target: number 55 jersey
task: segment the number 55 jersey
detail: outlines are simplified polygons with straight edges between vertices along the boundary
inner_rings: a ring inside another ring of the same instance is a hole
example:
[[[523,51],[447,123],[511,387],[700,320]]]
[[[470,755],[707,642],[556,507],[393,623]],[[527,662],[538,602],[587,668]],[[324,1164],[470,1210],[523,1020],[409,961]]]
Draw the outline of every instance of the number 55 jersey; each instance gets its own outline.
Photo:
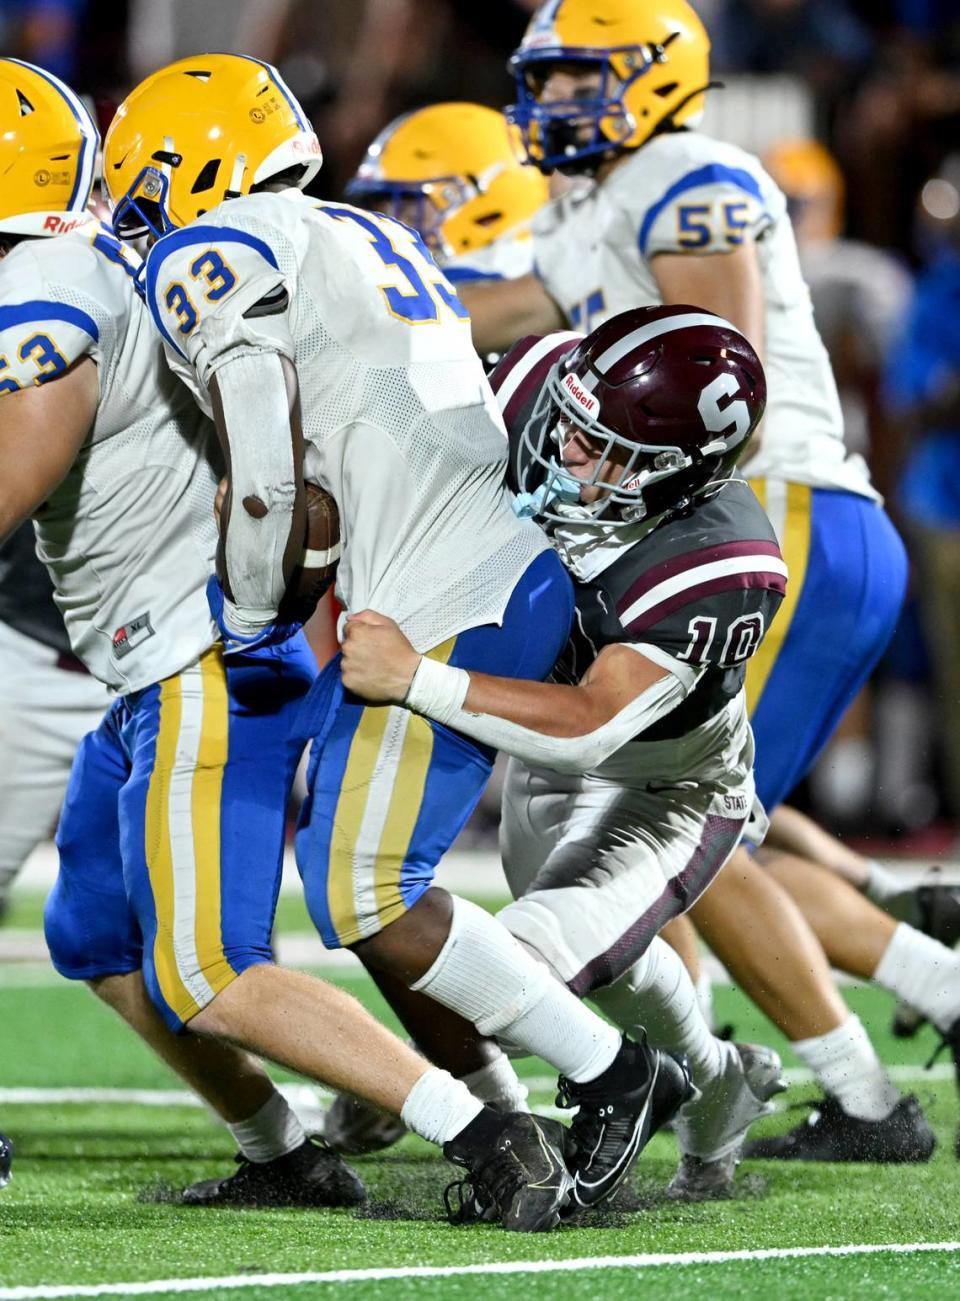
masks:
[[[544,210],[534,221],[534,250],[537,274],[575,327],[586,332],[618,312],[663,301],[653,270],[658,255],[723,258],[751,238],[755,243],[765,306],[763,358],[769,396],[758,449],[749,460],[750,477],[772,475],[813,486],[847,490],[877,500],[862,459],[846,455],[840,404],[827,354],[814,323],[809,293],[802,276],[784,195],[755,158],[737,146],[688,130],[656,135],[617,167],[598,185],[577,187]]]
[[[339,504],[344,546],[338,573],[338,596],[348,611],[371,607],[394,618],[422,652],[471,627],[500,622],[512,590],[533,559],[549,546],[538,528],[513,516],[503,482],[507,451],[502,422],[471,344],[469,317],[416,233],[390,218],[335,204],[318,204],[296,189],[231,200],[156,244],[147,260],[147,298],[173,366],[209,411],[207,386],[218,365],[241,352],[271,351],[287,357],[297,369],[305,444],[305,476],[330,491]]]

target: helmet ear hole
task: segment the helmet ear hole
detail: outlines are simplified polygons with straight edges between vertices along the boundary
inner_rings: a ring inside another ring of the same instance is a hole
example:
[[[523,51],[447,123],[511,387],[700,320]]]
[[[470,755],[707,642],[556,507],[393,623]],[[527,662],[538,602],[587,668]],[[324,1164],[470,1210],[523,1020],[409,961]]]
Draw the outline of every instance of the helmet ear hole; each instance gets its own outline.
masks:
[[[196,194],[213,188],[221,165],[222,159],[211,159],[206,162],[198,174],[191,189],[191,194]]]

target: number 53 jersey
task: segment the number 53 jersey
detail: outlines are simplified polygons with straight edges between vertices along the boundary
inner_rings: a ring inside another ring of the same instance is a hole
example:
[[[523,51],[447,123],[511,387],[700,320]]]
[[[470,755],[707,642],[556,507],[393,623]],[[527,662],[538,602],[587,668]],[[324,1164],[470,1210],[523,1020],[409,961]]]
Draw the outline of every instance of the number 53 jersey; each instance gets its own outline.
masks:
[[[500,622],[513,588],[532,560],[549,546],[539,528],[514,516],[503,481],[508,450],[502,421],[472,346],[468,315],[416,233],[394,220],[338,204],[320,204],[295,190],[251,195],[222,204],[197,222],[158,241],[147,258],[147,299],[174,370],[184,378],[205,410],[209,410],[208,383],[218,366],[239,352],[277,352],[293,362],[298,372],[306,477],[333,493],[339,508],[344,537],[336,591],[347,611],[371,607],[394,618],[418,650],[425,651],[470,627]]]
[[[99,399],[95,419],[68,474],[35,514],[39,556],[49,569],[73,650],[96,677],[119,694],[137,691],[184,668],[212,645],[215,632],[204,594],[217,546],[213,504],[220,463],[215,430],[166,366],[149,315],[133,284],[139,263],[92,218],[65,235],[20,241],[0,262],[0,397],[53,381],[88,356],[98,367]]]

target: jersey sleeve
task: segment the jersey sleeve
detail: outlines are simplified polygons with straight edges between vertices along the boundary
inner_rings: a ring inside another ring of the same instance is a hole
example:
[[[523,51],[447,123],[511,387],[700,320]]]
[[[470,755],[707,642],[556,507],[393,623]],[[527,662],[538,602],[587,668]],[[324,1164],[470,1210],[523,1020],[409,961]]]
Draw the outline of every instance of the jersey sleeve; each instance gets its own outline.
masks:
[[[290,275],[281,271],[277,249],[265,240],[233,225],[202,224],[191,226],[164,238],[150,251],[146,272],[146,297],[154,322],[168,345],[191,364],[204,385],[220,363],[239,349],[268,350],[293,358],[294,347],[287,315],[294,290]]]
[[[651,657],[682,677],[710,665],[726,669],[740,665],[756,653],[780,605],[785,592],[787,569],[775,541],[729,542],[668,561],[640,575],[617,601],[617,613],[629,641],[653,650]]]
[[[729,252],[742,244],[747,237],[757,237],[771,221],[759,179],[745,168],[713,163],[694,167],[667,187],[640,215],[637,240],[641,256],[648,260],[660,253],[709,254]]]
[[[59,302],[47,285],[36,285],[36,297],[30,292],[17,302],[6,301],[0,308],[0,395],[54,380],[83,357],[89,356],[99,362],[100,329],[94,304],[86,302],[82,295],[74,295],[71,303]]]
[[[41,248],[39,257],[32,249],[29,255],[10,259],[9,267],[4,267],[3,287],[0,291],[0,378],[0,393],[16,393],[35,384],[47,384],[85,356],[100,361],[100,336],[107,308],[79,288],[66,291],[57,283],[57,249]]]

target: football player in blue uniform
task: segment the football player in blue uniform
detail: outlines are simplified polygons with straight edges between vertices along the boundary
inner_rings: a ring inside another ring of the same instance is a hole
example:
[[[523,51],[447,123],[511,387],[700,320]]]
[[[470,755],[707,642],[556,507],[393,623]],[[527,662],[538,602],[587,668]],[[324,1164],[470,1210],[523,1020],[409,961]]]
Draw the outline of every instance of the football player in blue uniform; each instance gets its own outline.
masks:
[[[222,465],[214,428],[164,364],[162,345],[133,282],[139,265],[87,210],[98,142],[96,129],[75,94],[41,69],[0,59],[0,145],[4,175],[0,219],[0,539],[32,516],[74,651],[116,697],[104,720],[79,746],[58,834],[61,869],[45,910],[45,929],[53,963],[66,978],[86,981],[228,1121],[247,1158],[236,1176],[193,1189],[189,1200],[352,1204],[365,1195],[357,1177],[332,1154],[311,1142],[264,1070],[233,1043],[406,1113],[415,1128],[467,1168],[482,1203],[513,1229],[550,1228],[571,1182],[558,1152],[531,1116],[497,1116],[472,1098],[465,1086],[411,1052],[342,991],[273,963],[271,931],[283,852],[287,797],[304,740],[296,721],[316,668],[301,634],[281,625],[258,644],[226,645],[206,601],[217,541],[213,507]],[[307,149],[316,142],[289,108],[285,131]],[[252,984],[259,996],[255,1013],[246,994]]]

